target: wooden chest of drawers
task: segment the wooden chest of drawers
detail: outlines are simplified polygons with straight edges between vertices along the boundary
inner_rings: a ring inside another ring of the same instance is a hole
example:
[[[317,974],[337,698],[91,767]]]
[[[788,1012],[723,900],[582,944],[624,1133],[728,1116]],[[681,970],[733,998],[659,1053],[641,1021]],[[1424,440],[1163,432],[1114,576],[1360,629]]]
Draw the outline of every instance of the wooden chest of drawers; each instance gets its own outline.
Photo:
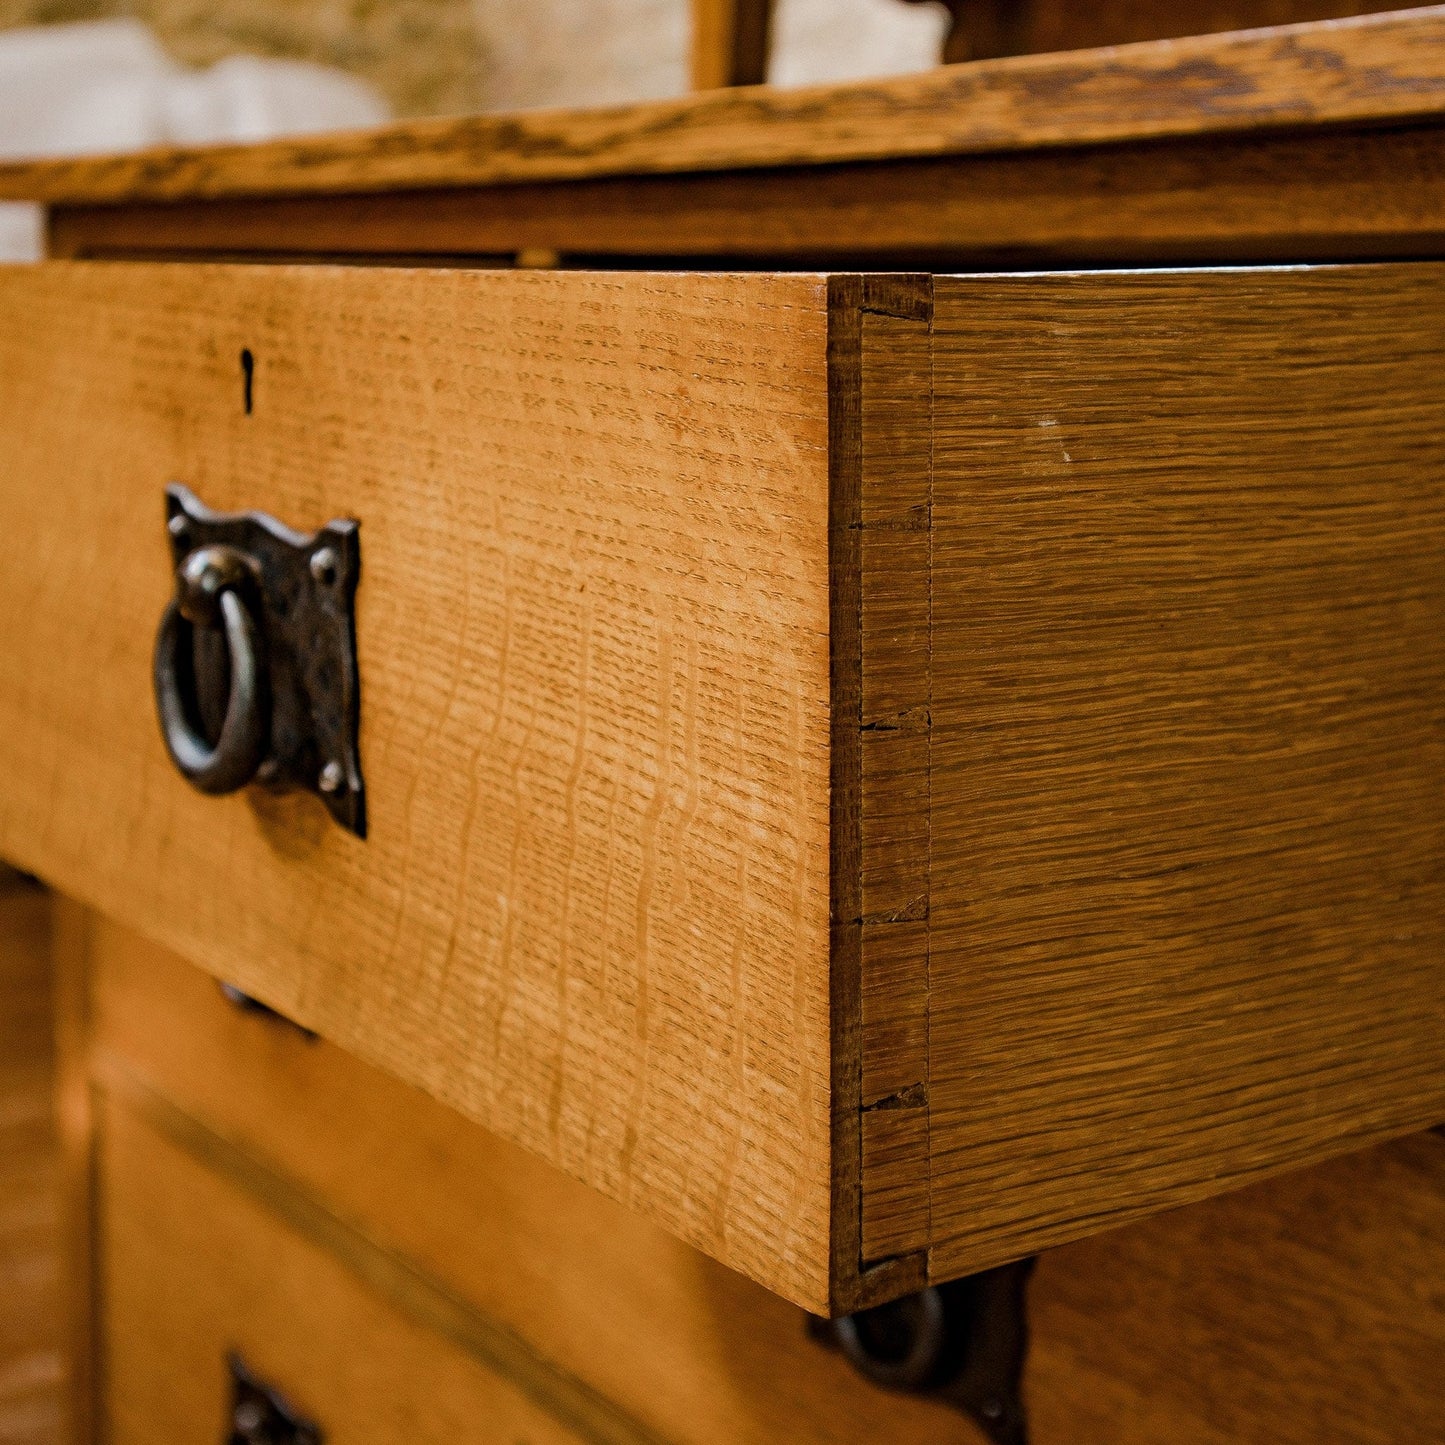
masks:
[[[0,273],[0,613],[16,620],[0,650],[0,856],[645,1217],[674,1237],[816,1315],[848,1315],[1445,1118],[1445,570],[1445,387],[1433,362],[1445,346],[1445,219],[1428,173],[1441,119],[1438,14],[998,64],[810,97],[720,97],[605,115],[434,123],[375,138],[0,170],[0,193],[52,200],[52,262]],[[191,560],[164,508],[174,483],[222,513],[263,512],[293,544],[337,517],[358,524],[359,761],[310,758],[319,791],[365,788],[365,838],[337,827],[317,797],[257,787],[204,797],[176,772],[155,722],[156,630]],[[195,1266],[174,1301],[147,1295],[141,1179],[154,1169],[247,1251],[268,1227],[201,1172],[156,1114],[107,1083],[99,1220],[118,1243],[102,1295],[209,1351],[186,1313],[225,1284],[178,1212],[153,1227]],[[445,1352],[390,1394],[404,1416],[454,1389],[524,1418],[536,1396]],[[409,1351],[409,1325],[348,1294],[342,1316]],[[291,1271],[338,1293],[326,1238]],[[315,1396],[362,1408],[328,1365]],[[288,1316],[285,1293],[259,1292],[256,1319]]]

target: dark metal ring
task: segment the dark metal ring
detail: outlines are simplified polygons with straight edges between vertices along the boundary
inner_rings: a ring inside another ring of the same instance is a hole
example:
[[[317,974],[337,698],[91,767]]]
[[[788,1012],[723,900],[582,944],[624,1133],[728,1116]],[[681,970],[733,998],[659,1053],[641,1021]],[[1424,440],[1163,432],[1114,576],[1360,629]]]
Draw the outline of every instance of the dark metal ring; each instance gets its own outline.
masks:
[[[853,1366],[874,1382],[895,1389],[919,1388],[926,1383],[937,1367],[945,1349],[948,1321],[940,1290],[930,1287],[911,1297],[833,1321],[835,1337]],[[896,1337],[892,1349],[881,1349],[872,1336],[869,1324],[887,1318]]]
[[[182,696],[180,677],[181,646],[189,646],[191,623],[182,615],[179,603],[173,600],[166,609],[158,632],[154,660],[154,685],[162,732],[169,752],[178,769],[199,790],[210,795],[237,791],[253,779],[265,756],[268,731],[265,673],[253,617],[237,590],[225,588],[216,600],[230,655],[230,686],[224,719],[216,745],[210,746],[191,724],[197,707]]]

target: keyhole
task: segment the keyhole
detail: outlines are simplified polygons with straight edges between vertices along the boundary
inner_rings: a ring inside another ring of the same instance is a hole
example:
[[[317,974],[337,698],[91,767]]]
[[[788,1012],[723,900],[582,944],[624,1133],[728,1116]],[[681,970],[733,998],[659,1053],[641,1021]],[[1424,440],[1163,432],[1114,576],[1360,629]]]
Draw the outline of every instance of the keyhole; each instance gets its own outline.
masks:
[[[246,415],[251,415],[253,410],[254,357],[250,349],[242,349],[240,359],[243,378],[243,394],[244,410]]]

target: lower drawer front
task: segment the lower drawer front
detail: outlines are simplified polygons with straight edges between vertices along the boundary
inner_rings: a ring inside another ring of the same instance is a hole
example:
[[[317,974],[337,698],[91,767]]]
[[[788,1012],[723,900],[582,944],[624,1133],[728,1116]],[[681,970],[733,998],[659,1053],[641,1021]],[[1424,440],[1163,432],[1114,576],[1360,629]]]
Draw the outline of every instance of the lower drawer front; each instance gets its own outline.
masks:
[[[92,915],[86,923],[93,1076],[103,1092],[144,1113],[185,1151],[211,1153],[213,1166],[244,1176],[304,1231],[378,1281],[400,1308],[466,1339],[468,1347],[554,1411],[583,1422],[588,1439],[613,1445],[844,1445],[855,1440],[953,1445],[966,1425],[942,1405],[880,1392],[808,1337],[804,1312],[415,1090],[283,1021],[229,1004],[214,980],[146,940]]]
[[[251,1378],[282,1396],[297,1424],[313,1423],[328,1445],[449,1445],[460,1441],[577,1445],[581,1438],[464,1353],[380,1302],[340,1263],[281,1223],[262,1201],[241,1191],[121,1107],[111,1105],[101,1114],[100,1207],[101,1309],[105,1436],[113,1445],[216,1445],[236,1425],[233,1411],[259,1408],[254,1399],[237,1402],[228,1361],[240,1359]],[[254,1431],[231,1438],[288,1441],[309,1445],[318,1437]]]
[[[51,903],[41,890],[0,868],[0,1440],[7,1445],[52,1445],[60,1437],[57,1401],[62,1368],[60,1314],[57,1304],[62,1232],[57,1208],[59,1162],[52,1117],[52,1027],[49,924]]]

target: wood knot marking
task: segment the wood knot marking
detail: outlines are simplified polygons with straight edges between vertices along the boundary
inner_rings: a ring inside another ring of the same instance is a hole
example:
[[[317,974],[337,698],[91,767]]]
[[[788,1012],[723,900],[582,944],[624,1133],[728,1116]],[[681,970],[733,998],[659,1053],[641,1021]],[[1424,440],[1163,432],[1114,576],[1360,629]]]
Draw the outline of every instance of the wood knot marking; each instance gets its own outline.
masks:
[[[874,1101],[861,1105],[861,1112],[866,1113],[918,1108],[927,1108],[929,1101],[927,1084],[918,1082]]]
[[[896,733],[915,734],[928,731],[931,726],[931,715],[928,705],[917,705],[899,713],[862,723],[859,730],[864,733]]]
[[[902,908],[871,914],[862,915],[859,921],[864,926],[873,926],[927,921],[929,914],[929,897],[925,894],[915,898]]]

